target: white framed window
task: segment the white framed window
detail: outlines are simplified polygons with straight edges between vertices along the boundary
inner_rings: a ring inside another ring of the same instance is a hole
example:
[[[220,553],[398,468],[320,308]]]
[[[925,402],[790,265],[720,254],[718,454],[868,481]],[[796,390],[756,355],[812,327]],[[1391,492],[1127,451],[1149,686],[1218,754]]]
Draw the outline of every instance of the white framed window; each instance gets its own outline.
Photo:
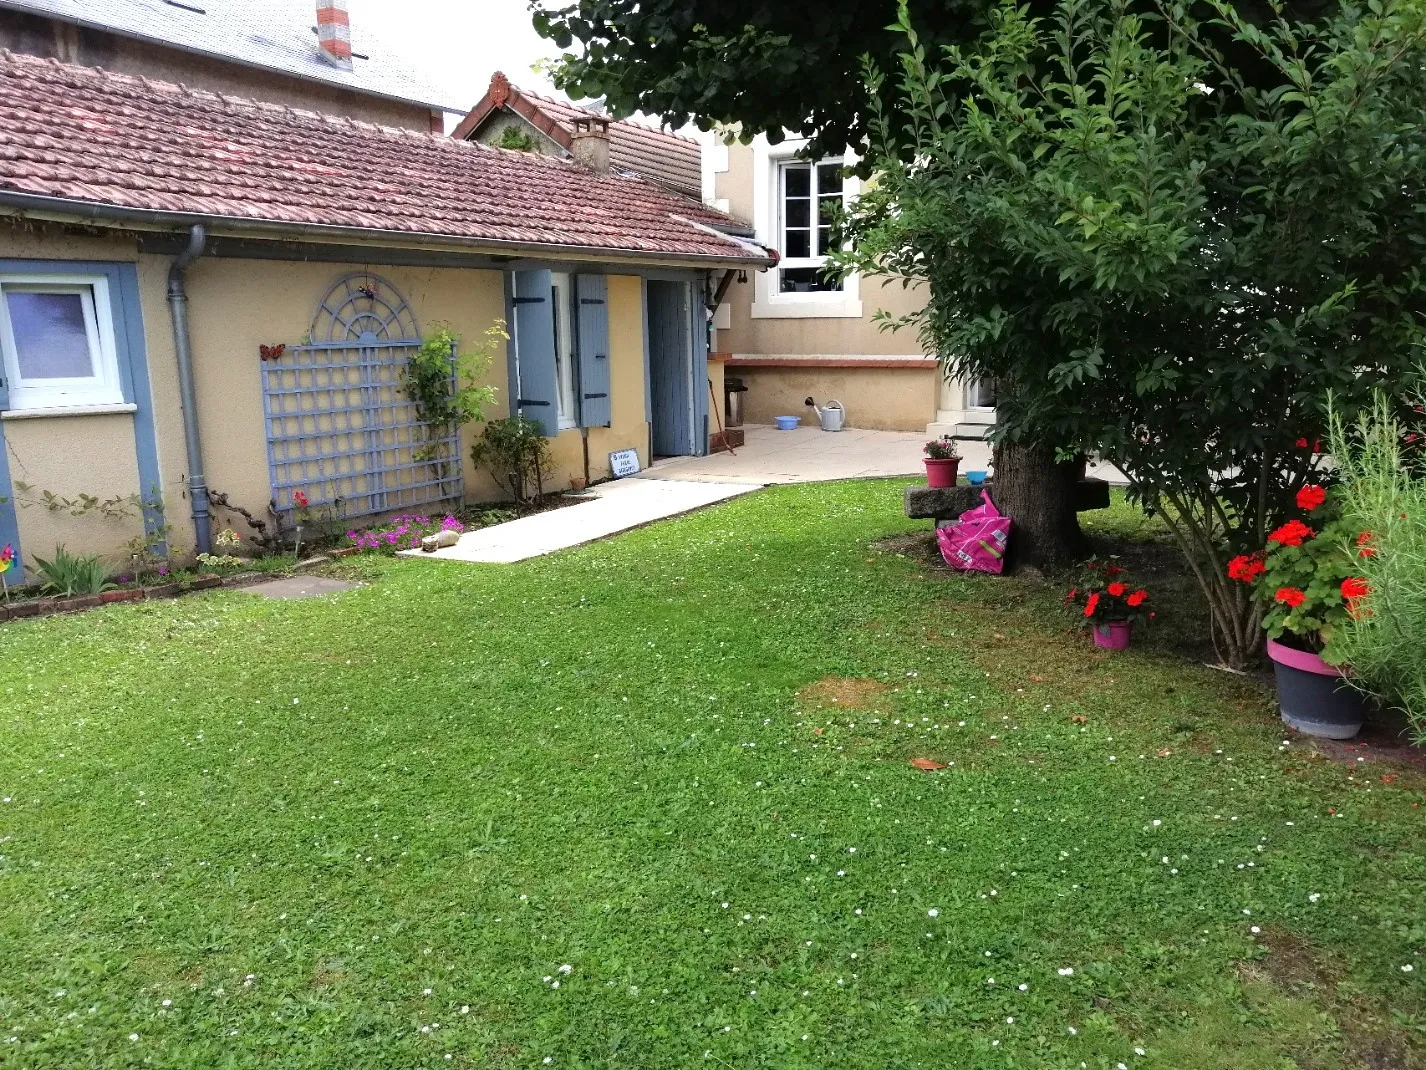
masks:
[[[575,297],[572,276],[568,273],[553,273],[552,310],[554,321],[554,333],[558,412],[558,425],[561,430],[579,426],[576,392],[576,345],[573,310]]]
[[[844,202],[843,163],[839,158],[814,163],[788,161],[778,164],[779,250],[783,258],[778,266],[778,293],[799,293],[842,292],[844,285],[841,280],[828,281],[824,273],[828,253],[832,251],[832,219]]]
[[[0,353],[12,411],[122,405],[123,401],[107,279],[102,276],[34,276],[0,275]]]
[[[806,139],[789,138],[773,146],[760,134],[753,142],[753,221],[757,240],[779,251],[779,265],[754,277],[754,298],[750,313],[752,319],[859,318],[863,315],[859,275],[854,272],[836,282],[829,283],[821,276],[832,242],[831,219],[838,205],[850,205],[860,193],[860,180],[843,172],[857,163],[853,153],[813,162],[797,156],[807,145]]]

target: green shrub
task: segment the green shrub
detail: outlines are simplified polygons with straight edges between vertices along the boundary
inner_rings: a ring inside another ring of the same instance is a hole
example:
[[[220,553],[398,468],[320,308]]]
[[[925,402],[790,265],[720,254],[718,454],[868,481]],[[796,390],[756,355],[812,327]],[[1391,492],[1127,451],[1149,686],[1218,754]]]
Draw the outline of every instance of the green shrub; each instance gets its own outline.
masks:
[[[99,555],[73,555],[62,545],[57,548],[53,557],[48,560],[38,557],[34,558],[36,569],[42,580],[41,592],[67,597],[99,594],[114,587],[112,583],[108,582],[108,571]]]
[[[482,438],[472,447],[471,456],[476,464],[487,469],[499,485],[521,504],[533,504],[543,496],[543,476],[552,463],[548,440],[537,422],[518,416],[490,421],[485,427]]]
[[[1362,531],[1359,544],[1348,547],[1370,589],[1332,643],[1334,659],[1350,664],[1359,683],[1406,712],[1418,741],[1426,740],[1426,655],[1422,655],[1426,634],[1426,477],[1420,457],[1421,433],[1403,425],[1391,398],[1379,391],[1371,408],[1349,429],[1335,410],[1331,419],[1331,450],[1340,468],[1343,513]]]

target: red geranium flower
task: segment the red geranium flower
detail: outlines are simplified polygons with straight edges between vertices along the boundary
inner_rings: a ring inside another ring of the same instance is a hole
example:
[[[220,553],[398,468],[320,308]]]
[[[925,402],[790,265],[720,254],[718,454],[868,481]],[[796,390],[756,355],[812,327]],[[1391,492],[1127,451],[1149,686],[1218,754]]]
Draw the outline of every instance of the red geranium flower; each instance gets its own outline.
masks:
[[[1306,593],[1299,589],[1285,586],[1277,591],[1275,597],[1276,601],[1286,605],[1293,609],[1300,607],[1306,600]]]
[[[296,491],[293,495],[294,504],[300,507],[306,507],[310,504],[308,498],[304,492],[300,491]]]
[[[1107,590],[1108,594],[1114,597],[1121,597],[1127,592],[1127,585],[1121,582],[1115,582],[1107,585]]]
[[[1295,443],[1296,448],[1301,449],[1307,449],[1309,445],[1308,440],[1304,437],[1299,437]]]
[[[1312,528],[1294,518],[1283,525],[1268,536],[1268,541],[1278,543],[1284,546],[1295,547],[1301,546],[1304,540],[1313,537],[1315,533]]]
[[[1099,593],[1095,592],[1090,595],[1085,606],[1084,613],[1084,617],[1092,617],[1097,609],[1100,599]]]
[[[1227,573],[1230,579],[1245,583],[1251,583],[1266,571],[1266,566],[1260,554],[1240,555],[1229,561],[1227,568]]]
[[[1141,605],[1147,599],[1148,595],[1146,590],[1140,589],[1129,595],[1126,601],[1128,606],[1136,608]]]
[[[1371,586],[1365,578],[1357,577],[1351,577],[1341,582],[1341,594],[1349,601],[1364,597],[1371,593]]]
[[[1358,555],[1363,558],[1374,556],[1377,552],[1376,548],[1371,544],[1374,537],[1373,533],[1369,531],[1363,531],[1358,536],[1356,542],[1358,548]]]
[[[1104,574],[1109,577],[1113,577],[1122,574],[1125,570],[1119,566],[1110,565],[1104,567]]]
[[[1327,497],[1327,491],[1323,487],[1309,484],[1302,487],[1295,496],[1298,507],[1308,512],[1313,511],[1324,503]]]

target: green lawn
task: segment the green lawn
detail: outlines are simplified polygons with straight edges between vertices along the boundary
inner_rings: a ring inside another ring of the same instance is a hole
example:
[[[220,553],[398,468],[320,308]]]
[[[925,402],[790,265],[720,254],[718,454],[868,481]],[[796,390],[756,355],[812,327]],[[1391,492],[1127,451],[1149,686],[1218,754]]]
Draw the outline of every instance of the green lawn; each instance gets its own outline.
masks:
[[[579,1067],[1394,1068],[1426,1065],[1426,815],[1420,774],[1326,759],[1286,737],[1260,684],[1205,668],[1166,647],[1192,606],[1165,598],[1160,638],[1124,655],[1101,655],[1064,629],[1055,588],[932,573],[917,559],[874,544],[915,527],[899,514],[899,483],[864,482],[780,489],[519,567],[377,561],[370,585],[331,600],[272,602],[232,591],[0,627],[0,1064],[9,1067]],[[913,756],[949,763],[941,773],[911,769]],[[1109,525],[1143,532],[1122,507]]]

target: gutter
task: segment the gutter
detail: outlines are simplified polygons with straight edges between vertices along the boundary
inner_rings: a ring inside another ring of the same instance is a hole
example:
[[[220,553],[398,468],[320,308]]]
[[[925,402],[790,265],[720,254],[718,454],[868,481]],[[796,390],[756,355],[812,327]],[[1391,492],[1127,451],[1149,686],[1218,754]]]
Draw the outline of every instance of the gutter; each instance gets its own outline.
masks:
[[[671,213],[670,217],[744,249],[743,256],[731,249],[728,255],[675,253],[656,250],[607,249],[595,246],[469,238],[432,232],[385,231],[357,227],[254,219],[143,209],[0,189],[0,206],[64,222],[129,224],[143,229],[166,230],[203,226],[207,230],[281,239],[301,237],[327,241],[345,240],[354,244],[402,248],[442,248],[459,253],[482,252],[514,258],[574,259],[645,266],[746,267],[765,268],[774,266],[778,259],[740,239]]]
[[[167,297],[172,324],[179,380],[182,416],[188,467],[187,484],[195,532],[196,553],[202,554],[211,552],[211,511],[204,470],[188,316],[188,299],[186,289],[186,270],[203,252],[207,243],[206,229],[199,223],[190,229],[188,245],[171,262],[168,276]]]

